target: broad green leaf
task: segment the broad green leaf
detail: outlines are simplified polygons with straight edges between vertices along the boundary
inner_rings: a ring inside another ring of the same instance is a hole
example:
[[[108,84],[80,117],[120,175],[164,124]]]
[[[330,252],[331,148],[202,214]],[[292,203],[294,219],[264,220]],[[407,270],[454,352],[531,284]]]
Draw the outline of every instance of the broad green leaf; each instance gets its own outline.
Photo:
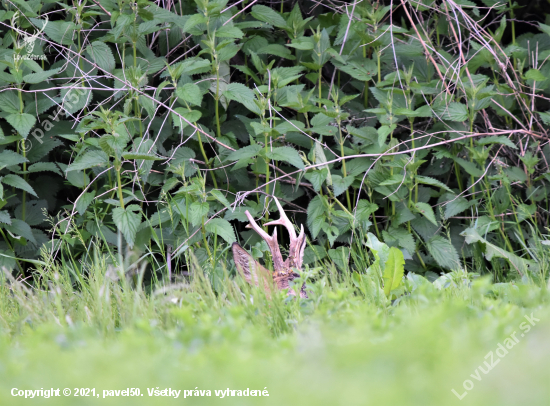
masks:
[[[290,50],[284,46],[279,44],[270,44],[257,50],[256,53],[259,55],[264,54],[273,55],[282,58],[290,60],[294,60],[295,58]]]
[[[114,56],[110,48],[106,43],[99,41],[95,41],[86,48],[86,52],[93,62],[98,65],[100,69],[111,74],[114,70],[116,65]]]
[[[252,7],[251,15],[258,20],[263,21],[276,27],[282,28],[287,26],[286,22],[282,16],[271,8],[266,6],[260,5],[256,5]]]
[[[426,246],[428,250],[437,263],[442,267],[451,270],[456,270],[461,268],[460,260],[455,248],[449,240],[441,236],[436,235],[431,238],[426,242]]]
[[[233,228],[230,223],[226,220],[219,218],[214,218],[205,224],[206,231],[217,235],[224,239],[227,243],[231,243],[236,242],[235,234]]]
[[[204,218],[208,214],[209,208],[209,204],[206,202],[200,203],[202,202],[195,202],[191,204],[189,212],[189,219],[194,226],[201,224]]]
[[[8,90],[0,93],[0,111],[13,114],[16,114],[20,112],[20,103],[17,92],[12,90]]]
[[[479,145],[501,144],[502,144],[507,146],[513,149],[517,149],[517,147],[508,137],[502,136],[489,136],[491,137],[486,137],[481,139],[475,142]]]
[[[122,154],[122,158],[129,160],[135,160],[135,159],[139,160],[152,161],[160,160],[164,159],[153,154],[141,153],[127,152],[129,153],[124,153]]]
[[[427,185],[436,186],[444,189],[452,193],[452,191],[448,186],[441,182],[433,178],[425,176],[416,176],[415,179],[417,183],[425,184]]]
[[[230,203],[225,196],[220,190],[218,190],[214,189],[210,191],[210,194],[217,200],[225,206],[223,207],[225,207],[231,210],[231,205]]]
[[[482,237],[475,228],[468,228],[459,235],[465,237],[466,243],[471,244],[477,242],[483,243],[483,250],[486,258],[490,261],[494,258],[505,258],[519,274],[523,275],[529,272],[534,273],[540,271],[540,265],[533,261],[522,258],[499,247],[491,243]]]
[[[94,198],[96,193],[95,191],[91,191],[93,192],[85,193],[77,200],[76,205],[76,209],[79,213],[80,215],[84,215],[84,214]]]
[[[342,177],[338,175],[332,175],[332,184],[334,192],[334,194],[336,197],[340,195],[346,191],[351,185],[355,179],[353,176]]]
[[[177,88],[176,92],[177,96],[191,105],[200,106],[202,101],[203,95],[200,89],[196,84],[191,83],[187,83],[182,86]]]
[[[91,90],[85,89],[81,86],[76,84],[71,85],[63,88],[60,93],[63,103],[63,107],[68,113],[73,114],[85,108],[91,101],[93,97]]]
[[[385,265],[390,253],[390,248],[384,243],[379,241],[377,237],[373,234],[369,232],[367,235],[367,242],[364,244],[369,248],[370,248],[374,255],[376,259],[380,261],[380,268],[383,269],[385,268]]]
[[[0,183],[14,187],[25,191],[31,194],[36,197],[38,197],[36,193],[32,187],[21,177],[15,174],[10,174],[0,177]]]
[[[81,156],[77,158],[74,162],[67,167],[66,172],[78,170],[82,170],[98,166],[105,166],[109,164],[109,158],[105,152],[96,150],[86,152]]]
[[[216,29],[215,36],[218,38],[235,38],[239,39],[243,38],[244,34],[242,30],[234,26],[225,25],[227,26],[225,26],[220,27],[217,31]]]
[[[0,211],[0,223],[11,225],[11,219],[10,214],[6,211]]]
[[[19,219],[12,218],[10,225],[4,225],[3,228],[9,231],[12,235],[22,237],[31,242],[36,244],[36,240],[33,234],[30,226],[25,222]]]
[[[388,257],[385,263],[385,266],[383,274],[384,286],[384,292],[388,298],[392,291],[398,288],[402,282],[402,280],[404,273],[404,266],[405,262],[403,254],[398,248],[392,247],[389,250]]]
[[[256,156],[262,150],[262,146],[258,144],[254,144],[256,145],[251,145],[244,147],[232,152],[228,155],[227,159],[231,161],[235,161],[240,160],[252,158]]]
[[[541,82],[546,80],[547,78],[537,69],[529,69],[525,74],[525,78],[528,80],[538,81]]]
[[[322,185],[326,179],[328,174],[328,169],[326,168],[321,168],[320,170],[316,170],[307,172],[305,176],[311,183],[313,187],[316,192],[319,192],[322,186]]]
[[[58,69],[47,70],[49,71],[44,71],[36,73],[28,74],[23,77],[23,80],[27,83],[35,84],[40,83],[44,81],[50,77],[58,73],[61,69],[62,68],[56,68]]]
[[[382,231],[384,241],[388,244],[394,245],[398,245],[406,249],[409,254],[414,254],[416,247],[414,238],[412,234],[408,232],[409,231],[402,227],[390,227],[387,232],[386,230]]]
[[[377,74],[377,65],[375,61],[371,59],[362,59],[355,59],[347,63],[346,65],[336,64],[338,69],[348,74],[355,79],[362,81],[367,81]]]
[[[12,125],[23,138],[27,138],[28,134],[36,122],[36,118],[32,115],[24,113],[15,113],[7,116],[6,119],[8,123]]]
[[[1,152],[0,153],[0,170],[6,167],[14,165],[18,165],[28,161],[27,158],[26,158],[19,154],[13,151],[9,150],[5,150]]]
[[[416,210],[421,214],[427,218],[430,222],[437,226],[437,222],[436,221],[434,212],[432,208],[429,204],[420,202],[419,202],[415,204],[415,206]]]
[[[31,165],[27,168],[27,172],[29,173],[46,172],[46,171],[53,172],[61,176],[62,176],[62,173],[54,162],[38,162],[36,163]]]
[[[475,200],[469,201],[461,196],[456,196],[447,192],[446,194],[442,196],[445,200],[449,201],[443,205],[444,209],[445,209],[444,216],[447,219],[460,213],[467,209],[476,202]]]
[[[173,110],[178,114],[172,113],[172,117],[174,125],[178,127],[182,130],[189,125],[188,122],[192,124],[196,122],[201,118],[202,114],[199,110],[188,110],[187,108],[179,107]],[[179,117],[177,114],[181,115],[183,118]]]
[[[459,103],[455,102],[451,102],[448,105],[436,110],[444,120],[448,120],[452,121],[461,122],[468,120],[468,110],[466,105]]]
[[[278,147],[268,152],[267,157],[274,160],[283,161],[287,162],[299,169],[303,169],[305,167],[303,162],[298,152],[294,148],[290,147]]]
[[[125,208],[120,207],[113,209],[112,213],[113,221],[119,230],[124,236],[128,245],[132,248],[134,244],[137,231],[141,223],[141,218],[142,214],[138,205],[130,205]]]

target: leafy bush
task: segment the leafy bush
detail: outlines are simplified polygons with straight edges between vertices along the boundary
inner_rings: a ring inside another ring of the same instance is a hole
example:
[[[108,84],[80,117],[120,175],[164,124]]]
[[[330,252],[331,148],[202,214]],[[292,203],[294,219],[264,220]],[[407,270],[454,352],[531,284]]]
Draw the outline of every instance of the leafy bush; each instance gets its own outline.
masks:
[[[297,209],[296,222],[306,224],[309,235],[306,264],[329,260],[341,268],[363,272],[374,257],[361,252],[369,231],[392,250],[392,262],[405,258],[405,269],[434,279],[437,273],[466,268],[485,273],[488,266],[497,277],[544,277],[546,252],[543,232],[547,221],[550,148],[546,142],[550,113],[545,113],[550,85],[550,22],[516,37],[514,8],[484,0],[485,9],[468,2],[422,1],[390,5],[364,1],[347,5],[327,4],[312,10],[304,0],[275,9],[261,2],[229,4],[227,0],[174,1],[170,10],[148,1],[106,0],[65,4],[48,0],[25,2],[17,0],[1,5],[0,110],[2,117],[0,140],[0,266],[22,272],[41,257],[58,259],[77,275],[92,255],[103,254],[116,263],[124,247],[148,262],[157,276],[189,269],[195,257],[213,279],[223,276],[228,266],[226,244],[239,240],[258,243],[257,237],[244,229],[245,209],[258,217],[276,209],[270,196],[275,195],[290,208]],[[255,256],[262,256],[266,245],[255,245]],[[511,41],[502,44],[506,32]]]

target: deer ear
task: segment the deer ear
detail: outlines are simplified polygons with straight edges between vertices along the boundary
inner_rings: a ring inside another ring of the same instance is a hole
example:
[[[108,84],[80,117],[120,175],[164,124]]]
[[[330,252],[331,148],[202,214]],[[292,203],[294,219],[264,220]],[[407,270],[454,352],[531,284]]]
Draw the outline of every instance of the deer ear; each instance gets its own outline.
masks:
[[[238,271],[247,282],[256,286],[259,286],[259,278],[263,279],[265,288],[269,290],[269,282],[272,278],[271,273],[259,263],[245,250],[237,243],[233,243],[232,248],[234,261]]]

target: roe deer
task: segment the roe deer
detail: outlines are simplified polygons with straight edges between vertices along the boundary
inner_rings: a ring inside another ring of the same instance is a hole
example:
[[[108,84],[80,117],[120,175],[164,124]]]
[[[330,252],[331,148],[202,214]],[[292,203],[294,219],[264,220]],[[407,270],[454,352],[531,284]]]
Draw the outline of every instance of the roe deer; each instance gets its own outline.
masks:
[[[248,218],[250,223],[246,226],[255,230],[267,243],[271,251],[274,270],[273,274],[259,263],[245,250],[237,243],[233,243],[232,248],[234,261],[239,272],[249,284],[259,286],[259,279],[262,279],[266,292],[269,292],[270,286],[276,286],[278,290],[288,289],[288,295],[296,295],[293,289],[289,287],[289,282],[300,276],[293,269],[301,270],[306,242],[306,237],[303,225],[301,225],[301,231],[297,238],[294,227],[286,215],[278,200],[274,197],[275,202],[280,213],[280,219],[266,223],[265,226],[272,225],[282,225],[287,229],[290,236],[290,241],[289,254],[287,259],[283,261],[277,240],[277,228],[275,228],[272,237],[257,224],[248,210],[244,212]],[[300,295],[301,298],[308,298],[305,283],[301,286]],[[272,278],[273,284],[269,284]]]

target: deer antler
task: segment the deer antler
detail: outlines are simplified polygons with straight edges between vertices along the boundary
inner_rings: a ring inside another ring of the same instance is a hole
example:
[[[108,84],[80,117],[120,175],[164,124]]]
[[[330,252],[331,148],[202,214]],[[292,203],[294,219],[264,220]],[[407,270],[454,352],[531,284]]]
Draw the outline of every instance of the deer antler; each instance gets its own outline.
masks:
[[[289,255],[285,263],[286,267],[289,268],[294,267],[300,269],[303,261],[305,246],[305,233],[303,225],[301,225],[301,230],[299,236],[296,238],[296,233],[293,225],[288,218],[284,210],[280,204],[277,198],[273,197],[280,213],[280,219],[266,223],[265,226],[272,225],[281,225],[285,227],[289,233],[290,239]]]
[[[252,228],[265,240],[269,247],[272,255],[274,270],[272,277],[279,290],[288,289],[288,295],[297,295],[289,285],[289,281],[295,279],[299,275],[292,271],[292,268],[300,269],[303,261],[305,246],[305,232],[302,224],[300,233],[298,238],[293,225],[288,218],[278,200],[274,196],[274,199],[280,213],[280,218],[265,224],[266,226],[271,225],[282,225],[288,230],[290,237],[289,257],[283,261],[277,240],[277,230],[276,228],[271,236],[258,225],[248,210],[245,213],[249,221],[247,228]],[[240,274],[251,284],[260,285],[258,278],[252,275],[260,274],[264,276],[270,273],[265,268],[252,258],[253,257],[235,242],[233,245],[233,255],[236,266]],[[304,282],[299,293],[303,299],[308,297],[306,292]]]
[[[271,236],[260,227],[255,221],[251,214],[246,209],[245,214],[249,220],[250,224],[245,227],[252,228],[265,240],[269,247],[272,255],[274,270],[279,274],[285,273],[284,269],[285,267],[280,250],[278,245],[277,238],[277,231],[276,227],[272,236]]]

